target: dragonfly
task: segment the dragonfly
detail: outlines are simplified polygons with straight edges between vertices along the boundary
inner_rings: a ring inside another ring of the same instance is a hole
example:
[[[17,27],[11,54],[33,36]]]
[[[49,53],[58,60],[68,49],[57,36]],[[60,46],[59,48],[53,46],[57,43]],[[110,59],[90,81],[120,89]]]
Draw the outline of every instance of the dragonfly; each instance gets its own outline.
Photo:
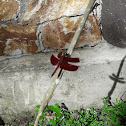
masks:
[[[63,51],[59,52],[56,58],[52,53],[50,60],[52,65],[55,65],[53,66],[57,65],[57,66],[53,73],[52,72],[52,77],[56,72],[57,70],[60,66],[61,70],[62,70],[62,69],[70,71],[76,71],[77,70],[79,66],[73,65],[68,63],[68,62],[72,62],[77,63],[75,62],[80,62],[79,58],[71,58],[69,54],[65,53],[63,53]]]

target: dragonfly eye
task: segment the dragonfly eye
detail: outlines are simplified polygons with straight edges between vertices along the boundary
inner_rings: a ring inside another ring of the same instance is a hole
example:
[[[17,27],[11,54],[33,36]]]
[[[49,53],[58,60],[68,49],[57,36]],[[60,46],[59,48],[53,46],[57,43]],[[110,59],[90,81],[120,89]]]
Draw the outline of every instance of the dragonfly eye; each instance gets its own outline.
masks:
[[[63,51],[61,51],[60,53],[59,51],[58,58],[62,58],[61,57],[63,53]]]

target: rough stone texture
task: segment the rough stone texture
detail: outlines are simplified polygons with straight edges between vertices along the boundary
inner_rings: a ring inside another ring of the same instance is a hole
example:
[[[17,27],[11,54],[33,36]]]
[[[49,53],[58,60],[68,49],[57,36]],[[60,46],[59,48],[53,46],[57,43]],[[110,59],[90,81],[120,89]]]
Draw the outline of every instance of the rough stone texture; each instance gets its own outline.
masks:
[[[3,0],[1,1],[0,2],[0,10],[1,8],[0,15],[0,56],[8,56],[19,55],[36,52],[37,51],[45,51],[49,47],[55,49],[64,49],[68,48],[69,44],[71,41],[81,19],[81,16],[86,8],[89,2],[89,0],[63,0],[65,1],[57,0],[19,0],[15,1],[15,0],[6,1],[8,0]],[[78,42],[76,45],[76,49],[78,47],[82,47],[86,45],[91,46],[93,46],[97,44],[101,38],[100,21],[100,16],[96,15],[101,11],[95,11],[98,9],[95,9],[90,15],[88,19],[85,27],[82,32]],[[101,8],[101,4],[100,6],[97,8]]]
[[[19,3],[19,7],[16,18],[16,21],[13,21],[17,23],[21,23],[21,22],[27,9],[29,2],[29,0],[18,0],[20,4]]]
[[[23,19],[23,23],[34,24],[50,20],[52,20],[60,18],[62,16],[69,16],[79,14],[83,14],[83,13],[85,10],[89,2],[89,0],[31,0],[29,4],[28,8],[25,14]]]
[[[79,17],[65,18],[58,20],[49,22],[48,24],[42,27],[42,42],[44,45],[44,46],[56,49],[67,48],[68,48],[70,43],[81,20],[81,19],[80,15]],[[82,31],[78,41],[75,47],[75,48],[85,46],[83,45],[94,46],[97,42],[98,44],[98,40],[101,40],[101,31],[99,27],[99,24],[96,23],[98,22],[97,20],[93,15],[92,13],[88,18],[88,19],[85,26]]]
[[[56,89],[52,98],[49,104],[52,104],[64,102],[70,110],[74,109],[78,109],[83,106],[85,108],[95,107],[95,108],[99,107],[100,109],[103,104],[102,98],[107,97],[108,93],[112,87],[114,82],[109,77],[112,73],[117,74],[121,60],[126,54],[126,49],[121,49],[104,42],[92,48],[90,47],[82,49],[75,50],[72,57],[79,57],[80,59],[79,68],[76,72],[72,72],[66,71],[65,72],[60,83]],[[44,53],[46,54],[40,53],[42,54],[37,54],[29,56],[25,56],[20,58],[5,60],[0,62],[0,115],[6,122],[11,120],[8,114],[9,112],[12,118],[20,118],[20,116],[25,117],[26,112],[32,112],[36,105],[40,104],[41,100],[42,100],[44,95],[49,87],[52,81],[51,77],[51,73],[54,71],[55,67],[51,65],[50,60],[51,53]],[[119,101],[121,97],[124,101],[126,98],[126,61],[125,61],[121,71],[120,77],[124,77],[125,84],[117,83],[116,87],[112,94],[111,98],[114,103],[117,97]],[[56,56],[58,52],[54,54]]]
[[[0,46],[1,44],[0,49],[0,56],[4,55],[8,56],[6,55],[16,55],[26,53],[31,53],[35,52],[38,48],[36,44],[37,36],[36,38],[35,27],[33,26],[24,26],[20,24],[16,24],[8,23],[9,24],[0,25]]]
[[[102,17],[101,24],[102,22],[103,35],[104,39],[108,41],[107,42],[118,47],[125,48],[126,46],[126,0],[103,0],[102,12],[102,16],[101,19]]]
[[[4,56],[5,55],[4,50],[4,49],[6,46],[5,42],[1,42],[0,40],[0,56]]]
[[[2,21],[9,20],[15,17],[16,17],[17,12],[19,7],[19,4],[17,0],[0,0],[0,23]]]

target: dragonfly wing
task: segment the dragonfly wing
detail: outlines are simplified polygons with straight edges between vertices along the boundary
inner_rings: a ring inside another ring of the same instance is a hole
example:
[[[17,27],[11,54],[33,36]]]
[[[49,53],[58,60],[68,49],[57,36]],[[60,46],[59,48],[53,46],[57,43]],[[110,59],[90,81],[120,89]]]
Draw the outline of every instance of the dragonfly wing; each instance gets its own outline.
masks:
[[[68,63],[65,62],[61,62],[60,64],[60,68],[65,70],[72,71],[76,71],[77,70],[79,66],[72,65]]]
[[[50,60],[52,64],[53,65],[57,65],[59,60],[52,54],[52,55],[50,59]]]
[[[62,55],[63,51],[61,51],[60,53],[59,51],[58,57],[59,59]]]
[[[80,62],[79,58],[75,58],[66,57],[65,56],[63,60],[67,62]]]

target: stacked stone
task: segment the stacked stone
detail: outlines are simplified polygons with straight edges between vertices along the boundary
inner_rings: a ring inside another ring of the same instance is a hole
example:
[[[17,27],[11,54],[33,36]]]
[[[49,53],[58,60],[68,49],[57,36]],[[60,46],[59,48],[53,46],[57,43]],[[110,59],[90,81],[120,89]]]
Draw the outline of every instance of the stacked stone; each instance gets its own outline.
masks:
[[[88,4],[89,0],[26,0],[0,0],[0,56],[6,56],[19,55],[37,52],[42,51],[48,48],[59,49],[67,49],[79,24],[81,20],[81,17]],[[86,45],[91,46],[93,46],[97,44],[98,40],[101,40],[101,36],[100,23],[98,16],[97,18],[97,13],[95,13],[91,12],[85,25],[78,41],[76,45],[76,49],[78,47],[82,47]]]

